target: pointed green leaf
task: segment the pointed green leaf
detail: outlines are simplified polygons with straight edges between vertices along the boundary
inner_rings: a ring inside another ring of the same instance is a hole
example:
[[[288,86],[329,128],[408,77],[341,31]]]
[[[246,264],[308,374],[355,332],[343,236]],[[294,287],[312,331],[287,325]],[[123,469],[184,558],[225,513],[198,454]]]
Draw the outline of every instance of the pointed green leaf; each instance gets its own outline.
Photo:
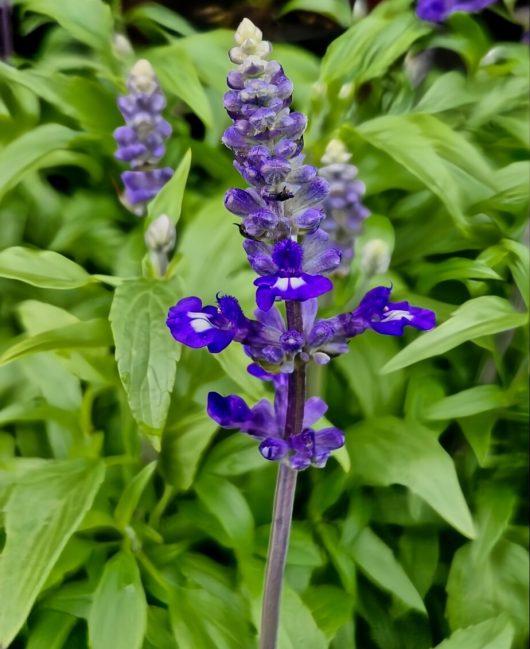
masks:
[[[129,553],[121,552],[111,558],[107,563],[95,593],[88,620],[88,628],[91,649],[138,649],[142,648],[147,622],[147,604],[138,568],[135,560]]]
[[[40,162],[51,152],[66,148],[80,133],[58,124],[44,124],[37,127],[7,144],[0,153],[0,198],[21,180],[26,172],[38,168]]]
[[[492,410],[506,407],[513,403],[513,397],[499,386],[495,385],[483,385],[473,387],[456,394],[446,397],[432,404],[425,410],[424,415],[427,419],[435,420],[469,416]]]
[[[125,282],[117,287],[111,308],[110,317],[116,348],[116,357],[119,373],[128,397],[129,403],[135,419],[143,426],[153,431],[159,431],[163,428],[167,415],[176,374],[176,363],[180,357],[181,347],[172,337],[165,323],[169,307],[177,301],[180,295],[180,279],[174,278],[168,281],[140,279]]]
[[[511,649],[514,635],[513,628],[505,615],[499,616],[454,632],[449,638],[437,645],[434,649]]]
[[[352,547],[352,554],[361,571],[365,573],[368,578],[382,588],[395,596],[408,607],[426,614],[425,606],[418,592],[391,550],[369,527],[363,529],[357,537]]]
[[[381,373],[385,374],[401,369],[421,360],[442,354],[465,342],[503,331],[522,326],[528,321],[528,314],[516,312],[507,300],[494,296],[481,296],[465,303],[457,309],[449,320],[438,326],[433,330],[421,335],[398,354],[382,368]]]
[[[352,472],[368,484],[383,486],[398,484],[406,486],[414,493],[420,496],[441,516],[464,535],[473,538],[475,534],[472,518],[460,487],[454,465],[450,457],[439,444],[432,431],[413,421],[406,421],[391,417],[363,421],[349,430],[346,436],[347,444],[352,463]]]
[[[160,216],[166,214],[176,225],[180,218],[183,197],[191,163],[191,149],[189,149],[184,156],[181,161],[173,176],[164,186],[154,199],[149,203],[146,223],[150,223]]]
[[[16,246],[0,251],[0,276],[11,279],[15,279],[41,288],[64,289],[75,288],[89,284],[92,280],[89,274],[80,266],[66,257],[52,251],[44,251]]]
[[[102,463],[84,459],[43,462],[39,467],[25,473],[15,482],[5,507],[5,520],[6,542],[0,560],[0,646],[8,646],[14,638],[25,621],[37,596],[70,537],[77,529],[83,517],[90,507],[104,475],[104,467]]]
[[[44,351],[56,351],[70,349],[101,347],[112,345],[112,338],[107,320],[99,319],[86,321],[80,321],[57,329],[53,329],[28,337],[23,336],[21,340],[10,347],[0,357],[0,366],[31,354]]]

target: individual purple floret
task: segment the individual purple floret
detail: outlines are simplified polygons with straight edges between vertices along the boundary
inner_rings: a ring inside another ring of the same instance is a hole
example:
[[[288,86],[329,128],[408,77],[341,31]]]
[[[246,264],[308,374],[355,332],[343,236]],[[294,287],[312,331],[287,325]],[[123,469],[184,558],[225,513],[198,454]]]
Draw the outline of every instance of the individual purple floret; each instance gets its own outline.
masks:
[[[235,154],[234,166],[251,187],[250,189],[232,189],[227,192],[225,202],[227,209],[242,218],[241,233],[252,239],[274,241],[316,230],[324,217],[321,205],[328,192],[327,182],[318,176],[315,167],[304,164],[302,136],[306,126],[306,117],[301,113],[290,110],[293,86],[278,62],[265,60],[271,51],[270,43],[263,40],[261,31],[245,18],[234,35],[237,45],[230,52],[230,59],[239,66],[228,74],[229,91],[225,95],[225,107],[234,124],[224,132],[223,141]]]
[[[420,19],[432,22],[439,23],[444,21],[452,14],[456,12],[473,13],[481,11],[484,8],[494,3],[497,0],[418,0],[416,12]]]
[[[349,273],[354,251],[354,242],[361,232],[364,219],[371,213],[362,203],[362,197],[365,192],[365,186],[363,182],[357,179],[357,168],[349,162],[351,155],[340,140],[333,139],[329,143],[321,160],[323,164],[319,172],[329,183],[330,191],[324,205],[327,217],[322,223],[322,227],[329,235],[332,242],[342,253],[341,263],[334,273],[344,276]]]
[[[140,59],[131,69],[127,82],[129,94],[118,98],[118,106],[127,124],[116,129],[114,135],[118,148],[115,154],[117,159],[128,163],[133,171],[125,171],[121,176],[125,189],[125,200],[138,215],[143,215],[146,203],[156,196],[165,183],[173,176],[173,170],[169,167],[157,168],[156,166],[165,153],[165,141],[171,133],[171,126],[160,114],[167,103],[151,64],[146,59]]]
[[[239,396],[231,395],[224,397],[214,391],[208,394],[208,413],[220,426],[230,429],[239,429],[260,441],[259,450],[265,459],[273,461],[286,461],[293,469],[302,470],[312,466],[324,468],[331,451],[344,446],[344,433],[338,429],[331,427],[316,431],[311,426],[326,413],[328,407],[323,400],[317,397],[311,397],[305,403],[303,426],[302,432],[286,440],[284,436],[287,412],[287,376],[283,374],[275,375],[264,372],[257,366],[250,365],[249,371],[255,376],[273,382],[275,389],[274,405],[264,398],[251,408]]]

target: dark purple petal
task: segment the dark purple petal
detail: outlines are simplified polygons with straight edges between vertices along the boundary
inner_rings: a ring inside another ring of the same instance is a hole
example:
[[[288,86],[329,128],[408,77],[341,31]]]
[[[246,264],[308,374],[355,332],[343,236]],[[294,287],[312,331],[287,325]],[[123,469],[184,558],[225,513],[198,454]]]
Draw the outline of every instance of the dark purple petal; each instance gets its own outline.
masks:
[[[317,455],[341,448],[345,442],[345,437],[343,432],[337,428],[333,427],[329,427],[315,432],[314,435],[315,445],[314,449],[315,455]]]
[[[231,395],[224,397],[218,393],[214,392],[208,393],[207,408],[208,415],[221,426],[225,428],[240,428],[251,418],[251,411],[243,399],[236,395]]]

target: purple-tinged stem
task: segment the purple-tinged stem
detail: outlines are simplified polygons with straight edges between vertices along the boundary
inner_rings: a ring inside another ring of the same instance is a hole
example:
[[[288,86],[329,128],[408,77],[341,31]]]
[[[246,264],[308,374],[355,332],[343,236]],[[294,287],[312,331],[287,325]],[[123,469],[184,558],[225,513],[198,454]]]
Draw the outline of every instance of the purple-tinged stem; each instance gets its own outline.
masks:
[[[284,572],[289,541],[297,476],[297,472],[285,464],[280,464],[277,479],[274,500],[272,521],[267,560],[262,613],[260,644],[260,649],[276,649],[280,612],[280,603]],[[305,401],[306,378],[305,371],[305,364],[299,363],[295,368],[294,372],[289,375],[287,413],[285,427],[285,438],[298,434],[302,431]],[[303,331],[301,304],[297,302],[286,302],[287,325],[290,330]]]

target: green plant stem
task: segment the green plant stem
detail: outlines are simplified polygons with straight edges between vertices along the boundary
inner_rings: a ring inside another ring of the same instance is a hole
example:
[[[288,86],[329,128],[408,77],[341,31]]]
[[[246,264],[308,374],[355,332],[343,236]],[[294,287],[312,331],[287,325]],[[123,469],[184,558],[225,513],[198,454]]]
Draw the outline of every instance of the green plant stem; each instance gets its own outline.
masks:
[[[260,649],[276,649],[280,612],[280,603],[284,572],[289,541],[297,476],[297,472],[285,464],[280,464],[277,478],[266,568],[260,639]],[[285,429],[285,439],[302,432],[305,401],[306,379],[305,364],[299,363],[289,376],[287,410]],[[286,302],[286,308],[288,328],[303,331],[300,302]]]

